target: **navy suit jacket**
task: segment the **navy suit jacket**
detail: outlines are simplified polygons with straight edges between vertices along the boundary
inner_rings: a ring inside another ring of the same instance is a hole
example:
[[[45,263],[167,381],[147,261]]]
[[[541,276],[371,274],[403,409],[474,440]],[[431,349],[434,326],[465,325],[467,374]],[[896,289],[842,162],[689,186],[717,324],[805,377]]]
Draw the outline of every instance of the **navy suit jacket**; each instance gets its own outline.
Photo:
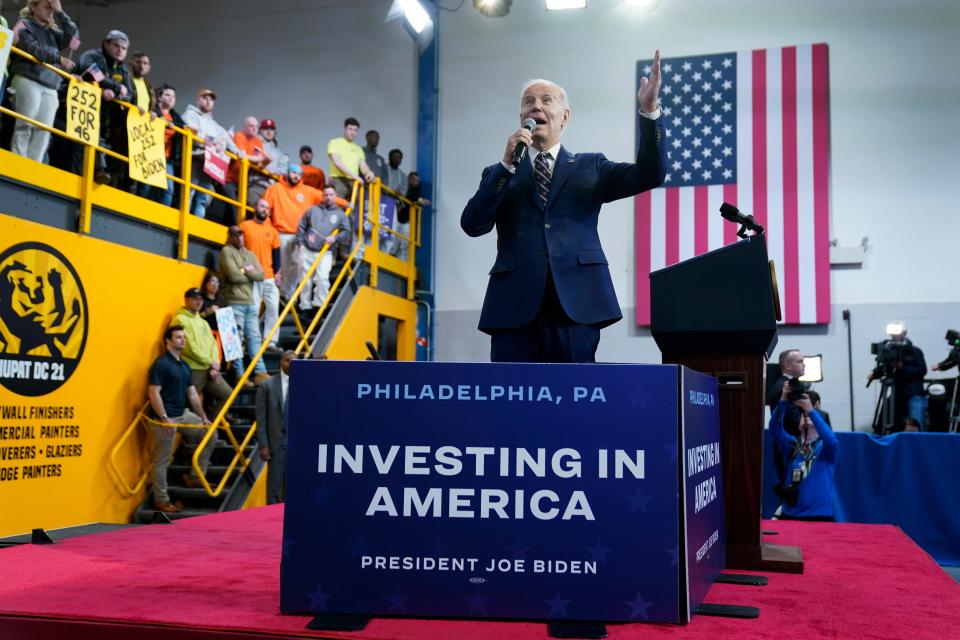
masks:
[[[612,162],[599,153],[572,154],[562,146],[554,165],[549,196],[545,208],[537,196],[531,163],[527,157],[512,175],[500,162],[484,169],[478,190],[467,204],[461,216],[461,226],[469,236],[480,236],[497,228],[497,258],[491,270],[479,325],[481,331],[518,328],[534,320],[541,306],[549,262],[558,297],[567,315],[577,323],[604,326],[614,323],[622,317],[597,229],[598,217],[602,204],[637,194],[661,185],[665,177],[666,157],[662,117],[656,120],[640,117],[641,140],[635,164]]]

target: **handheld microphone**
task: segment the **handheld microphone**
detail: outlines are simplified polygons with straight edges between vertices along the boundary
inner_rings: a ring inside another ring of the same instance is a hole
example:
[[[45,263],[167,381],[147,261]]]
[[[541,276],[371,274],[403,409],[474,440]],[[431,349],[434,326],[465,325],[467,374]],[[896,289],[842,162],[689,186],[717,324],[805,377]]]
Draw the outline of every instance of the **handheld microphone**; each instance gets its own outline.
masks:
[[[728,203],[724,202],[719,209],[722,217],[726,219],[741,225],[741,229],[737,232],[739,237],[746,237],[746,230],[752,231],[758,234],[764,234],[764,227],[758,224],[752,215],[748,215],[741,212],[734,206]]]
[[[522,141],[517,144],[514,150],[511,158],[511,162],[514,167],[518,166],[525,156],[527,149],[527,145]],[[531,118],[523,120],[522,127],[531,132],[534,130],[537,124],[535,120]]]

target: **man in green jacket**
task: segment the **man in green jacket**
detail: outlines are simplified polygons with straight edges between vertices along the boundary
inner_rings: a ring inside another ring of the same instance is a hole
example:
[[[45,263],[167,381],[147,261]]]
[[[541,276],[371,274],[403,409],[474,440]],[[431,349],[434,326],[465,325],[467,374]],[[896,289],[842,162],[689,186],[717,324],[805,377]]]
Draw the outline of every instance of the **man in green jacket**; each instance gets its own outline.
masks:
[[[264,280],[264,273],[255,254],[245,248],[243,231],[237,225],[229,227],[227,244],[223,248],[220,255],[220,267],[222,274],[223,286],[221,292],[224,302],[233,309],[239,331],[244,337],[248,357],[253,358],[260,351],[262,340],[258,319],[259,311],[254,304],[252,282]],[[255,363],[253,383],[258,384],[270,378],[261,357]]]
[[[210,403],[210,415],[215,415],[220,405],[230,394],[231,388],[223,379],[220,369],[219,350],[210,326],[199,314],[203,304],[203,294],[199,288],[189,288],[184,295],[184,305],[174,316],[170,326],[183,327],[187,340],[181,357],[190,367],[194,387],[202,394],[208,394],[217,400]]]

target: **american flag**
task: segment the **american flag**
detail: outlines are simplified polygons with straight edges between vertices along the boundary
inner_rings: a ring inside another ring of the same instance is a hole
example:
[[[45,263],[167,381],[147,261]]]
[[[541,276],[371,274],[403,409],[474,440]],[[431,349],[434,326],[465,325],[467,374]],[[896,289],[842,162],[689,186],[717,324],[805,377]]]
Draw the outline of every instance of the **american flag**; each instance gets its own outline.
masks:
[[[785,324],[821,324],[830,322],[829,233],[829,89],[827,44],[817,44],[750,51],[662,59],[660,96],[667,133],[668,165],[665,185],[637,196],[635,204],[636,293],[637,325],[650,325],[650,272],[737,241],[738,226],[721,218],[717,210],[726,201],[753,215],[766,230],[768,254],[775,264]],[[652,60],[638,62],[637,79],[649,75]]]

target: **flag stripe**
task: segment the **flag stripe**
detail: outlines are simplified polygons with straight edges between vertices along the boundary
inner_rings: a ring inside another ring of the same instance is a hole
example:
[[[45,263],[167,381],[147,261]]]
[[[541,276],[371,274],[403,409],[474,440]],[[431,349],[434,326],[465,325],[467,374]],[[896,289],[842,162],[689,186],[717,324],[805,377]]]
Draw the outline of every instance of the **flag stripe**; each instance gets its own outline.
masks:
[[[813,197],[815,241],[816,319],[818,323],[830,322],[829,201],[829,97],[828,54],[827,45],[819,44],[812,47],[812,76],[813,110],[812,122],[813,134]]]
[[[666,242],[665,263],[666,267],[675,264],[679,261],[679,228],[680,224],[679,219],[679,190],[675,189],[667,189],[665,194],[666,198]]]
[[[724,201],[725,185],[714,184],[706,187],[708,191],[705,226],[708,230],[708,245],[706,250],[713,250],[724,246],[725,242],[725,223],[728,222],[718,214],[720,207]]]
[[[781,62],[781,88],[782,118],[781,122],[782,158],[782,209],[784,288],[785,304],[784,311],[786,323],[799,323],[799,264],[797,252],[798,234],[797,189],[797,133],[796,50],[793,46],[782,49]]]
[[[636,270],[636,321],[638,325],[648,325],[650,321],[650,306],[649,302],[650,290],[649,274],[651,270],[651,192],[647,191],[638,195],[635,200],[635,232]]]
[[[709,195],[709,186],[695,186],[694,191],[694,255],[700,255],[709,251],[709,226],[708,219]]]
[[[769,258],[777,265],[777,271],[781,277],[779,289],[781,309],[784,309],[785,295],[785,284],[783,256],[783,174],[782,88],[781,50],[776,48],[766,50],[765,99],[767,108],[765,113],[766,159],[766,196],[763,203],[765,212],[767,244]],[[759,159],[755,156],[754,160],[756,164]]]
[[[799,313],[798,322],[802,324],[811,324],[816,322],[816,292],[815,269],[810,267],[815,264],[814,244],[816,231],[813,208],[813,178],[812,87],[806,79],[811,78],[811,46],[801,46],[796,48],[797,54],[796,114],[797,200],[797,226],[798,230],[797,245]]]
[[[761,50],[752,52],[752,109],[753,113],[752,122],[752,165],[751,169],[753,177],[753,215],[762,226],[767,226],[767,169],[765,161],[767,153],[767,139],[766,130],[767,112],[766,89],[767,85],[766,76],[766,51]]]
[[[695,207],[694,197],[696,188],[689,187],[685,187],[677,190],[679,194],[679,261],[690,259],[695,255],[694,225]]]

